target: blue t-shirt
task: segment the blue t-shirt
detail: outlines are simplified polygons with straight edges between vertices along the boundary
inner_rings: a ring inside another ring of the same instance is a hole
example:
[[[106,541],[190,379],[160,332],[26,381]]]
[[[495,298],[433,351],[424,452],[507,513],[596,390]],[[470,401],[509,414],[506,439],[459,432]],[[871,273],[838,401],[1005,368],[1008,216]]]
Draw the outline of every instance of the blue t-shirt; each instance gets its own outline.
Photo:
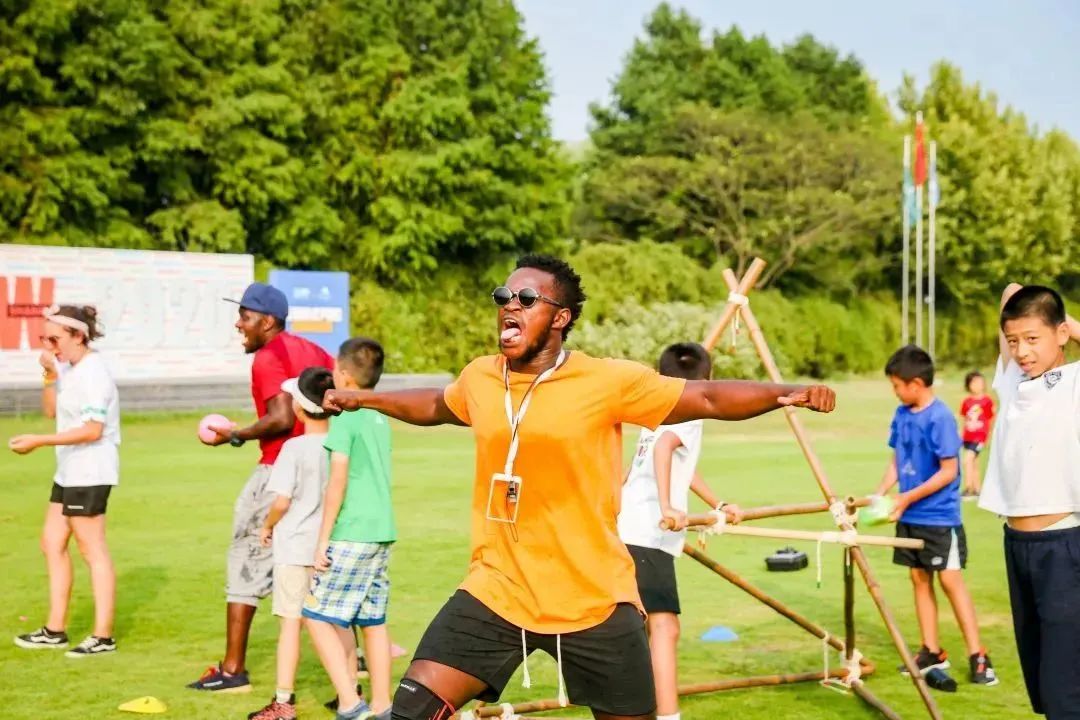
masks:
[[[942,459],[958,457],[961,443],[956,423],[951,411],[941,400],[935,399],[931,405],[919,412],[914,412],[906,405],[898,406],[891,425],[889,446],[894,449],[900,491],[906,492],[928,481],[940,468]],[[919,525],[956,527],[962,524],[959,487],[959,472],[955,480],[938,491],[910,505],[900,518],[902,522]]]

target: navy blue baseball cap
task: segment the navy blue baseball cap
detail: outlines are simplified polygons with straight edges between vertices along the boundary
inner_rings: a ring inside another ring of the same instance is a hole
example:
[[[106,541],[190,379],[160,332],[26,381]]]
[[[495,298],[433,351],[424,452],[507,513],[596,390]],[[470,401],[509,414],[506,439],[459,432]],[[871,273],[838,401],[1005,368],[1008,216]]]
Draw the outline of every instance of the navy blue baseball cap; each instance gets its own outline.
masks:
[[[249,285],[245,290],[240,300],[225,298],[226,301],[236,303],[242,308],[272,316],[283,321],[287,319],[289,310],[288,301],[284,293],[278,289],[266,284],[256,282]]]

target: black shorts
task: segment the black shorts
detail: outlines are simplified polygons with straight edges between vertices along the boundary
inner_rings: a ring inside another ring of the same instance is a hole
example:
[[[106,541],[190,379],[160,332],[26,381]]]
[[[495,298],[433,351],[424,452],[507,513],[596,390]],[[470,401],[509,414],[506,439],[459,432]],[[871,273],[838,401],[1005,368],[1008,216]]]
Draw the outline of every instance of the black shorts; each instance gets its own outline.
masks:
[[[985,443],[981,442],[974,442],[965,441],[963,444],[963,448],[970,451],[974,452],[976,456],[980,454],[985,447]]]
[[[104,485],[80,487],[63,487],[54,483],[51,491],[50,502],[63,504],[62,512],[63,516],[95,516],[105,514],[112,485]]]
[[[893,561],[896,564],[928,571],[959,570],[966,566],[967,553],[966,534],[963,526],[932,526],[911,524],[900,522],[896,524],[896,538],[911,538],[924,540],[925,546],[923,550],[918,550],[895,547]]]
[[[655,712],[656,704],[649,646],[643,618],[632,604],[619,604],[609,618],[595,627],[561,635],[562,668],[570,702],[612,715],[648,715]],[[513,674],[523,661],[522,629],[500,617],[467,592],[459,589],[441,609],[427,629],[414,654],[414,660],[427,660],[452,667],[473,676],[487,684],[488,688],[478,699],[496,703]],[[540,648],[553,657],[557,655],[556,636],[525,631],[527,652]]]
[[[662,550],[627,544],[627,548],[635,563],[637,586],[645,610],[649,613],[680,613],[680,607],[673,556]]]
[[[1033,710],[1055,720],[1080,718],[1080,604],[1076,600],[1080,595],[1080,528],[1030,532],[1019,532],[1006,526],[1004,530],[1004,548],[1014,629],[1022,673]]]

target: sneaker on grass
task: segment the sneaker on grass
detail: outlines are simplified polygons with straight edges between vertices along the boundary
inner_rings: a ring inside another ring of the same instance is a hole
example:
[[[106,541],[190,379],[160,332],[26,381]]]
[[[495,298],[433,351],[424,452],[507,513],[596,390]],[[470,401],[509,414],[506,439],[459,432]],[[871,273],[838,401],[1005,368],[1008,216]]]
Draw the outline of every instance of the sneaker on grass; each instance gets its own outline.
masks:
[[[188,688],[197,690],[224,693],[246,693],[252,690],[247,671],[231,674],[225,673],[218,664],[217,666],[210,666],[198,680],[187,685]]]
[[[33,632],[15,637],[14,642],[18,647],[26,649],[62,649],[67,647],[69,643],[69,639],[66,633],[62,631],[54,632],[43,626]]]
[[[295,695],[291,695],[289,702],[283,703],[277,701],[275,697],[270,703],[258,711],[248,714],[248,720],[296,720]]]
[[[111,638],[104,638],[90,635],[75,647],[65,653],[66,657],[73,658],[82,658],[115,652],[117,648],[115,639]]]
[[[373,716],[370,707],[365,700],[361,699],[359,703],[354,708],[344,711],[339,707],[335,715],[335,720],[365,720]]]
[[[944,650],[941,650],[936,653],[930,651],[926,646],[922,646],[914,658],[915,663],[921,674],[925,675],[926,673],[935,668],[943,670],[948,669],[951,665]],[[900,673],[904,675],[909,675],[906,666],[902,665],[899,668]]]
[[[324,703],[324,707],[328,710],[333,711],[337,711],[339,706],[339,701],[336,695],[333,699]],[[363,687],[358,683],[356,687],[356,691],[361,700],[363,700]]]
[[[999,681],[997,677],[989,656],[983,649],[978,653],[974,654],[969,657],[970,671],[971,682],[978,685],[991,686],[997,685]]]

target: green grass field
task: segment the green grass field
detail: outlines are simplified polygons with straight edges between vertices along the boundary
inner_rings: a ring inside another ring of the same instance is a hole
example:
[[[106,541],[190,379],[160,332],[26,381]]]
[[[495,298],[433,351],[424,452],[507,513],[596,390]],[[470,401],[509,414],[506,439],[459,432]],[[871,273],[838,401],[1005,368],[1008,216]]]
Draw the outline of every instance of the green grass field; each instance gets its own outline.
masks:
[[[195,416],[125,417],[121,485],[111,498],[108,532],[119,577],[116,656],[78,661],[56,652],[18,650],[8,638],[41,625],[46,609],[46,572],[36,544],[54,467],[51,452],[39,451],[26,458],[0,452],[0,574],[0,674],[6,718],[121,718],[117,704],[146,694],[166,701],[170,717],[188,719],[244,718],[272,695],[276,624],[267,604],[255,620],[248,663],[256,689],[253,695],[214,697],[183,688],[223,653],[225,555],[233,501],[256,459],[255,449],[203,448],[194,437]],[[390,624],[394,640],[411,649],[433,615],[463,577],[468,556],[468,509],[473,452],[467,429],[420,429],[395,426],[395,503],[401,539],[393,552]],[[822,643],[692,561],[678,562],[683,608],[682,681],[693,682],[755,674],[810,671],[822,668]],[[1013,645],[998,520],[967,503],[963,506],[971,551],[967,579],[1002,683],[993,689],[968,685],[963,645],[946,601],[941,597],[942,641],[957,661],[958,693],[935,695],[946,717],[1030,717]],[[710,423],[701,468],[723,497],[747,505],[819,500],[819,492],[785,423],[779,415],[737,424]],[[804,416],[816,447],[838,493],[867,493],[876,485],[886,461],[885,437],[894,402],[883,378],[839,383],[839,410],[831,416]],[[825,583],[815,589],[812,543],[802,544],[811,558],[811,569],[793,574],[767,574],[763,559],[783,542],[732,537],[711,540],[708,552],[790,606],[841,634],[841,551],[825,547]],[[856,699],[810,684],[691,697],[682,705],[686,718],[877,717]],[[926,717],[910,682],[896,673],[897,658],[860,579],[856,599],[859,649],[879,666],[867,685],[906,718]],[[903,570],[891,564],[890,550],[870,548],[868,554],[910,645],[918,642],[909,583]],[[334,694],[306,640],[297,687],[302,718],[330,718],[320,704]],[[532,658],[533,689],[520,688],[520,672],[503,697],[510,702],[555,696],[555,662],[538,653]],[[69,630],[76,642],[90,631],[92,609],[87,575],[76,554],[76,579]],[[50,422],[43,418],[0,419],[0,436],[49,430]],[[740,637],[733,643],[704,643],[697,638],[712,625],[729,625]],[[771,526],[828,529],[824,515],[766,521]],[[954,377],[942,394],[954,408],[959,398],[959,384]],[[397,674],[405,670],[405,659],[395,662]]]

